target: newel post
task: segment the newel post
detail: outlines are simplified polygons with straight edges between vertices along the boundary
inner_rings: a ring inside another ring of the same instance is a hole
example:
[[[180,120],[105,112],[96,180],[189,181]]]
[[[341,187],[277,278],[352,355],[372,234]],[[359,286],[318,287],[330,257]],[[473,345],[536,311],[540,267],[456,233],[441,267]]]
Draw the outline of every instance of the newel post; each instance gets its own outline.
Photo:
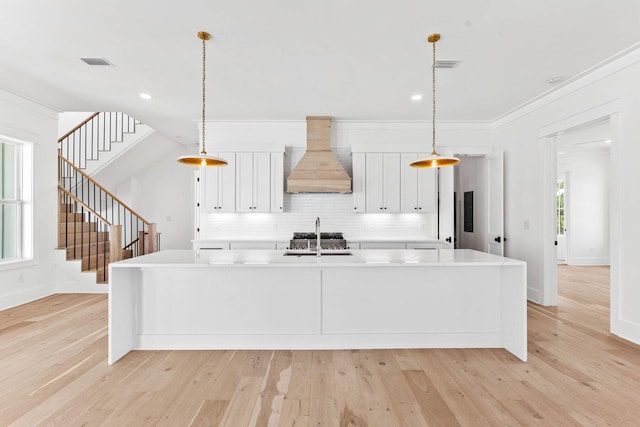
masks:
[[[109,234],[110,250],[109,248],[110,262],[122,260],[122,225],[109,225]]]
[[[157,235],[158,235],[157,230],[157,224],[155,223],[151,223],[149,224],[148,233],[148,240],[149,240],[147,243],[148,253],[158,252]]]

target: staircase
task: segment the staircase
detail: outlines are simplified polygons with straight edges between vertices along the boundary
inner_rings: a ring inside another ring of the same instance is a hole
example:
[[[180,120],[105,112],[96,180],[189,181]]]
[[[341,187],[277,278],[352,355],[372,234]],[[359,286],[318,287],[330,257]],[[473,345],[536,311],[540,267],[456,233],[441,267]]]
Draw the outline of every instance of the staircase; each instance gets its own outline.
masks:
[[[157,251],[160,245],[160,235],[156,229],[156,225],[147,221],[103,187],[82,170],[87,164],[87,160],[97,160],[102,152],[109,151],[113,142],[122,142],[124,133],[134,133],[137,121],[122,113],[96,113],[59,139],[58,170],[58,191],[59,195],[58,218],[58,242],[57,249],[65,250],[65,260],[78,262],[81,271],[96,272],[96,284],[108,283],[108,267],[109,263]]]

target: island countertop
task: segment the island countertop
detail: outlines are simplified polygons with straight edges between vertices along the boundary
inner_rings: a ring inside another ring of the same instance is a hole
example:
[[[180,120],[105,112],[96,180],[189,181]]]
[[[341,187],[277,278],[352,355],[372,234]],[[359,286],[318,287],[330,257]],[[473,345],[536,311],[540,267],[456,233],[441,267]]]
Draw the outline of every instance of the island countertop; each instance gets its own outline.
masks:
[[[524,265],[522,261],[467,249],[407,250],[385,249],[347,250],[348,256],[327,250],[321,257],[313,255],[286,255],[284,250],[257,250],[216,251],[198,250],[166,250],[109,264],[111,268],[134,267],[151,267],[155,268],[172,267],[182,267],[205,268],[220,266],[233,267],[269,266],[278,267],[365,267],[404,266],[408,267],[431,266],[481,266]]]

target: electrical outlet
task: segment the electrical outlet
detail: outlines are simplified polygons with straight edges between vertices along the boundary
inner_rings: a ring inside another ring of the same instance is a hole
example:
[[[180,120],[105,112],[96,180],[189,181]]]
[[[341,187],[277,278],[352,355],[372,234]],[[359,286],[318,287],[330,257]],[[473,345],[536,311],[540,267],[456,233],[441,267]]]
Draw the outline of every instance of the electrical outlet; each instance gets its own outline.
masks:
[[[530,228],[530,222],[529,220],[525,220],[524,223],[524,228],[525,230],[529,230]]]
[[[18,276],[18,282],[22,282],[24,281],[24,277],[22,273],[21,272]]]
[[[419,223],[419,228],[420,230],[424,230],[425,228],[425,224],[421,223],[420,225]]]
[[[273,231],[274,230],[277,230],[277,225],[275,222],[272,226]]]

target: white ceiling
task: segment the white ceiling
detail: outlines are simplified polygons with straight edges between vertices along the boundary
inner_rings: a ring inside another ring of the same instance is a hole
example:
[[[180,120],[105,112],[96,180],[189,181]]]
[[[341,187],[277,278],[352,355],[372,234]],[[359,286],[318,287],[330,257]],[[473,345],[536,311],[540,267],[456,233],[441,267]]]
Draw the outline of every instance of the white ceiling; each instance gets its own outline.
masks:
[[[431,46],[425,41],[428,34],[439,31],[438,59],[460,59],[462,64],[452,70],[438,70],[438,121],[490,121],[530,99],[554,88],[545,81],[552,76],[575,76],[640,42],[640,0],[618,0],[610,2],[575,0],[465,0],[436,2],[431,0],[330,0],[316,1],[294,0],[70,1],[0,0],[0,87],[45,103],[59,111],[124,111],[170,137],[189,144],[197,140],[195,121],[200,117],[201,42],[195,35],[201,29],[209,32],[216,38],[207,44],[207,118],[214,120],[303,120],[305,115],[329,115],[345,120],[431,120],[430,80]],[[116,67],[88,67],[79,57],[106,57]],[[423,102],[410,101],[413,93],[425,94]],[[139,98],[140,91],[154,95],[150,102]]]

